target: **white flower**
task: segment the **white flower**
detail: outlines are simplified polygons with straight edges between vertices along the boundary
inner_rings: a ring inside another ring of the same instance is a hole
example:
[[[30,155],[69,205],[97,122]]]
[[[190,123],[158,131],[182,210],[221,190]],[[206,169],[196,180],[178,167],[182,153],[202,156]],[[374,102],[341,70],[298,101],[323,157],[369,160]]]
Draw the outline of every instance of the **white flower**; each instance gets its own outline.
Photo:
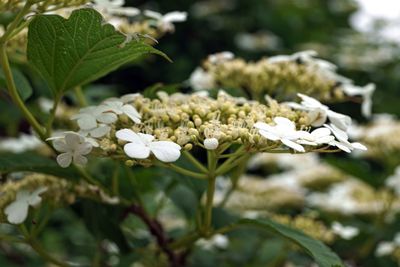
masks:
[[[350,84],[345,84],[342,86],[344,93],[350,96],[361,95],[363,99],[362,108],[362,114],[367,118],[371,116],[372,102],[372,96],[375,90],[375,84],[369,84],[364,87],[356,86],[352,84],[348,83]]]
[[[331,131],[327,128],[319,128],[312,131],[312,132],[301,137],[301,139],[297,140],[296,143],[304,145],[317,146],[323,144],[327,144],[334,140],[336,138],[335,137],[331,135]]]
[[[204,141],[204,145],[207,150],[215,150],[218,146],[219,144],[218,139],[214,138],[206,138]]]
[[[197,67],[190,76],[189,81],[190,86],[195,90],[205,90],[210,89],[214,87],[214,80],[213,76],[209,73],[203,70],[201,67]]]
[[[187,13],[185,12],[176,11],[170,12],[164,15],[160,14],[160,13],[149,10],[144,10],[144,15],[151,18],[156,20],[157,21],[157,25],[162,31],[167,32],[174,32],[175,28],[173,24],[175,22],[181,22],[186,21],[187,15]]]
[[[122,101],[112,100],[108,100],[110,101],[105,101],[103,105],[106,110],[112,112],[113,112],[118,115],[124,114],[126,115],[136,123],[140,123],[141,121],[141,116],[136,109],[132,105],[126,104],[125,105]]]
[[[16,153],[19,153],[30,150],[33,150],[39,147],[42,143],[40,139],[33,135],[22,134],[17,138],[5,138],[0,141],[0,151],[8,151]]]
[[[141,159],[145,159],[149,157],[151,152],[159,160],[165,162],[174,162],[180,157],[180,153],[181,147],[177,144],[173,142],[169,141],[154,141],[154,136],[147,134],[140,133],[136,133],[129,129],[123,129],[116,132],[116,137],[119,139],[130,142],[124,146],[124,150],[127,155],[132,158]]]
[[[234,58],[234,54],[232,52],[228,51],[224,51],[222,52],[221,52],[209,55],[208,57],[208,61],[213,64],[220,64],[227,61],[231,60]]]
[[[25,190],[18,191],[16,195],[16,199],[10,204],[6,207],[4,211],[5,215],[7,215],[7,219],[10,223],[15,224],[19,224],[23,222],[27,218],[28,214],[28,210],[29,206],[36,206],[40,203],[42,199],[39,195],[48,189],[45,187],[40,187],[31,193],[29,191]]]
[[[85,135],[89,134],[93,137],[98,138],[103,136],[107,134],[112,128],[106,124],[114,123],[117,119],[117,115],[113,113],[107,111],[107,107],[101,106],[89,106],[80,110],[78,114],[73,115],[71,118],[72,120],[76,120],[80,128]]]
[[[93,0],[94,3],[94,7],[100,10],[101,11],[114,15],[133,16],[140,14],[140,10],[136,8],[130,7],[123,7],[124,3],[125,5],[125,0]]]
[[[293,108],[308,111],[312,123],[311,124],[312,126],[317,127],[323,125],[326,121],[327,118],[329,118],[330,122],[334,124],[338,127],[343,130],[347,129],[351,123],[351,119],[349,116],[332,111],[328,107],[317,100],[311,97],[299,93],[298,95],[302,100],[301,104],[291,102],[286,104]]]
[[[198,245],[204,249],[207,250],[211,250],[215,248],[224,249],[225,249],[228,247],[229,243],[229,239],[225,236],[221,234],[216,234],[210,239],[205,239],[203,238],[198,240],[196,243]]]
[[[295,123],[286,118],[282,117],[275,117],[274,122],[276,123],[275,127],[262,122],[258,122],[253,126],[258,129],[259,129],[259,133],[266,138],[273,141],[280,141],[287,146],[297,151],[301,152],[305,152],[304,148],[299,144],[294,142],[310,133],[303,131],[296,131]]]
[[[348,136],[346,132],[340,129],[335,125],[333,124],[329,124],[331,125],[323,124],[326,128],[330,129],[333,134],[338,140],[334,140],[330,142],[329,141],[329,145],[335,146],[344,151],[348,153],[355,149],[364,150],[368,150],[365,146],[360,143],[356,142],[350,143],[348,140]]]
[[[380,242],[377,247],[376,252],[375,250],[375,255],[379,257],[390,255],[394,251],[396,247],[394,243],[390,242]]]
[[[396,193],[396,194],[400,196],[400,166],[398,166],[395,171],[395,173],[387,178],[385,182],[386,186],[392,188]]]
[[[57,156],[57,162],[61,167],[65,168],[69,166],[72,162],[79,165],[85,165],[87,162],[87,158],[83,156],[90,153],[92,149],[92,144],[86,141],[84,137],[76,133],[72,132],[67,132],[64,138],[58,138],[54,140],[53,145],[56,150],[63,153]]]
[[[349,240],[358,235],[359,233],[359,229],[355,227],[349,226],[344,226],[338,222],[334,221],[332,225],[332,231],[343,239],[348,240]]]

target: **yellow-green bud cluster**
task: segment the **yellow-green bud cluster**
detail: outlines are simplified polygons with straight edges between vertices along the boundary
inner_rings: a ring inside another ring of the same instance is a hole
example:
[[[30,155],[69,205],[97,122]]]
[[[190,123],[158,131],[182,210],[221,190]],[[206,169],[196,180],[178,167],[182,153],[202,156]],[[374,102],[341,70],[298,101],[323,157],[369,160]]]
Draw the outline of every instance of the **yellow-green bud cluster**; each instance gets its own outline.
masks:
[[[329,75],[319,69],[317,65],[311,64],[297,60],[270,61],[267,57],[255,62],[248,62],[239,58],[218,62],[213,62],[207,59],[203,64],[203,69],[206,75],[211,75],[213,83],[213,88],[241,88],[248,92],[254,99],[260,99],[263,95],[268,94],[273,96],[280,100],[288,100],[295,99],[297,93],[302,93],[320,100],[324,102],[329,102],[339,100],[343,98],[344,94],[341,88],[339,80],[335,76]]]

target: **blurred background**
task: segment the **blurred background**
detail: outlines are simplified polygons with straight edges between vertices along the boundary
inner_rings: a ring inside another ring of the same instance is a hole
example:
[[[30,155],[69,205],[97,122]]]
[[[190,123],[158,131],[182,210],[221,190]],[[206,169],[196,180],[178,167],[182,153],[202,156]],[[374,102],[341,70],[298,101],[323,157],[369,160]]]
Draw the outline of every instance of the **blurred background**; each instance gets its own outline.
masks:
[[[359,136],[368,144],[369,137],[364,134],[370,131],[379,131],[389,125],[398,127],[389,130],[380,142],[371,141],[377,152],[372,155],[357,157],[350,157],[344,153],[333,155],[322,155],[321,161],[333,167],[322,175],[329,178],[338,172],[348,175],[367,186],[367,197],[373,198],[385,184],[385,180],[394,173],[400,162],[399,120],[400,108],[400,1],[388,0],[221,0],[192,1],[188,0],[163,1],[141,1],[127,0],[126,4],[143,10],[148,9],[164,13],[177,10],[189,12],[187,21],[175,25],[175,32],[161,37],[156,48],[166,53],[174,62],[170,63],[160,57],[153,57],[137,65],[125,66],[83,89],[92,102],[97,102],[109,96],[151,90],[156,82],[175,91],[191,92],[188,80],[192,72],[211,54],[223,51],[231,51],[238,57],[256,61],[263,57],[293,53],[310,49],[318,52],[319,57],[337,64],[339,73],[354,80],[355,84],[363,86],[371,82],[377,84],[373,99],[373,114],[392,113],[388,123],[373,125],[361,115],[360,106],[353,103],[334,104],[332,109],[349,115],[361,124],[368,125],[359,128]],[[341,240],[330,244],[339,255],[347,261],[348,266],[373,267],[395,267],[400,261],[400,243],[397,257],[377,257],[375,253],[378,242],[393,240],[396,233],[400,232],[400,221],[397,211],[388,222],[373,215],[345,214],[345,216],[321,212],[317,217],[326,222],[341,220],[359,228],[362,233],[350,242]],[[196,250],[189,261],[191,266],[313,266],[304,256],[294,253],[283,254],[277,261],[274,257],[287,245],[280,240],[271,238],[266,244],[259,232],[246,233],[238,232],[230,236],[231,247],[227,250]],[[97,230],[92,228],[90,234],[82,223],[78,223],[75,213],[96,210],[98,206],[91,204],[83,206],[75,205],[71,211],[58,212],[53,219],[51,229],[43,236],[43,241],[55,251],[70,255],[72,260],[85,262],[78,254],[92,255],[95,247],[86,245],[92,243]],[[0,97],[0,135],[16,136],[20,132],[29,132],[27,125],[18,115],[18,111],[6,97]],[[0,256],[0,266],[41,266],[40,260],[31,254],[25,259],[2,243],[0,248],[6,256]],[[188,216],[192,216],[193,208],[199,200],[192,200],[186,186],[182,186],[168,193],[173,202]],[[150,181],[148,170],[138,170],[139,189],[147,193],[150,202],[157,190],[165,188],[169,181],[169,174],[159,181]],[[262,164],[254,164],[248,173],[265,177],[285,171],[284,159],[264,159]],[[26,101],[34,103],[39,95],[50,95],[46,85],[32,76],[30,81],[35,93]],[[308,214],[313,219],[313,210],[305,205],[298,208],[281,209],[278,213],[294,215]],[[145,246],[149,237],[139,231],[131,235],[131,242]],[[113,262],[113,243],[103,243],[97,245],[109,254],[108,262]],[[107,266],[125,266],[134,259],[134,254],[131,258],[121,259]],[[144,228],[137,220],[131,219],[127,224]],[[222,212],[216,217],[223,222],[230,216]],[[98,164],[97,168],[107,174],[107,165]],[[109,226],[91,222],[101,228],[100,232]],[[135,265],[131,266],[152,266],[150,256],[146,265]],[[177,212],[168,210],[168,214],[173,216]],[[72,96],[65,99],[67,103],[72,101]],[[204,185],[191,185],[188,188],[199,187]],[[17,248],[17,252],[26,251],[22,248]],[[394,141],[390,145],[382,141]],[[285,261],[286,256],[292,260]]]

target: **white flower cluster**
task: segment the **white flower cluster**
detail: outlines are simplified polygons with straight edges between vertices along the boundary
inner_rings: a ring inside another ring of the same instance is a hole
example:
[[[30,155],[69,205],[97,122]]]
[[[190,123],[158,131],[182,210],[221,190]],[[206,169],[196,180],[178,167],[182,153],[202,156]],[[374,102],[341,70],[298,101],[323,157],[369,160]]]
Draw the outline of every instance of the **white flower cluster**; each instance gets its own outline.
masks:
[[[296,129],[295,123],[286,118],[281,117],[277,117],[274,119],[275,125],[272,126],[262,122],[257,122],[254,126],[258,129],[260,134],[266,138],[273,141],[280,141],[287,146],[299,152],[305,152],[303,145],[312,146],[318,146],[324,144],[337,147],[342,150],[349,153],[353,150],[356,149],[366,150],[366,147],[359,143],[353,143],[349,142],[349,138],[347,132],[346,132],[351,123],[351,117],[333,111],[315,99],[311,97],[302,94],[298,94],[302,100],[301,104],[295,103],[287,103],[287,105],[293,108],[306,111],[311,119],[311,125],[315,127],[324,126],[309,132]],[[328,118],[331,124],[325,124]]]
[[[396,168],[394,174],[388,177],[385,182],[386,186],[390,188],[399,196],[400,196],[400,166],[396,166],[398,167]]]
[[[383,241],[379,243],[375,251],[375,255],[379,257],[386,256],[390,255],[395,252],[396,249],[400,249],[400,233],[397,233],[392,241]]]

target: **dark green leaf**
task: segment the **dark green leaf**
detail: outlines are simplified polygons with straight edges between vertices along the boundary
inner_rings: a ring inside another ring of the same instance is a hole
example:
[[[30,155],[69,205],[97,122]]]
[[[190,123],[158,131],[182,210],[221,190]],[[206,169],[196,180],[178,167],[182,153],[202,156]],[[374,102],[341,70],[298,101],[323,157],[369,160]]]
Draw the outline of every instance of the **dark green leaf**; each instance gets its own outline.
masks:
[[[244,219],[239,221],[239,225],[248,225],[253,226],[260,227],[268,231],[272,232],[285,238],[297,244],[309,254],[315,261],[320,267],[340,267],[344,266],[342,262],[338,256],[330,249],[320,241],[314,239],[306,235],[300,231],[294,229],[288,226],[281,224],[269,219]]]
[[[56,95],[77,86],[91,82],[105,75],[121,66],[138,58],[143,55],[151,53],[161,55],[167,58],[167,56],[149,45],[145,44],[144,40],[134,39],[128,40],[126,36],[115,30],[113,26],[105,23],[100,13],[92,9],[87,8],[75,10],[67,20],[62,17],[57,15],[40,15],[35,17],[29,26],[28,41],[28,59],[30,63],[45,79]]]
[[[57,176],[67,178],[75,179],[80,176],[72,167],[64,169],[59,166],[58,165],[55,160],[30,152],[25,153],[16,154],[10,153],[0,153],[0,173],[7,173],[21,171],[25,171],[43,173]]]
[[[32,88],[29,82],[26,78],[18,69],[14,68],[11,69],[17,90],[22,100],[25,100],[29,98],[32,94]],[[8,87],[7,86],[3,70],[1,68],[0,71],[0,89],[5,89]]]

